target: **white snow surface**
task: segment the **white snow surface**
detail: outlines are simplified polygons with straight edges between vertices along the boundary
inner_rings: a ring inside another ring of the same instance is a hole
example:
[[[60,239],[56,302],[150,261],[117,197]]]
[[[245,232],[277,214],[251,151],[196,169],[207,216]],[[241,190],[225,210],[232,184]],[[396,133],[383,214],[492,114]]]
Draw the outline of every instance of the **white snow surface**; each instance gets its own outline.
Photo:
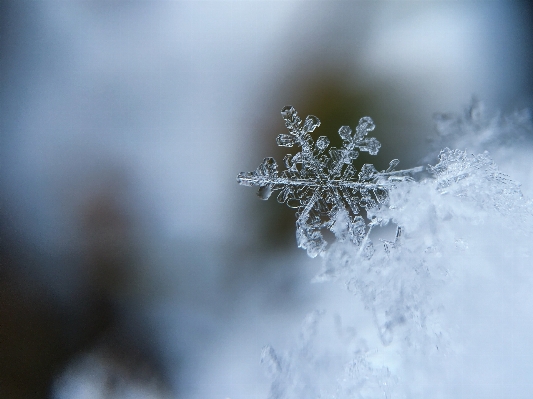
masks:
[[[519,184],[500,171],[487,152],[479,154],[445,148],[439,155],[438,164],[428,167],[429,177],[415,181],[401,181],[390,189],[388,204],[367,210],[369,217],[376,217],[386,229],[390,223],[401,228],[395,238],[385,231],[386,240],[375,234],[373,256],[363,256],[357,243],[346,241],[334,243],[325,253],[323,269],[313,281],[334,285],[353,294],[347,303],[327,300],[320,309],[309,314],[303,323],[302,332],[291,348],[281,351],[268,345],[263,351],[263,360],[272,379],[270,398],[492,398],[528,398],[533,387],[531,380],[533,348],[530,338],[533,312],[533,273],[531,269],[531,241],[533,237],[533,204],[522,192]],[[503,140],[510,130],[482,121],[483,131],[489,129],[494,140]],[[530,143],[524,135],[532,127],[529,120],[522,132],[515,130],[515,136],[505,144],[510,148],[519,143]],[[464,133],[460,138],[481,147],[478,127]],[[532,169],[524,163],[521,168]]]

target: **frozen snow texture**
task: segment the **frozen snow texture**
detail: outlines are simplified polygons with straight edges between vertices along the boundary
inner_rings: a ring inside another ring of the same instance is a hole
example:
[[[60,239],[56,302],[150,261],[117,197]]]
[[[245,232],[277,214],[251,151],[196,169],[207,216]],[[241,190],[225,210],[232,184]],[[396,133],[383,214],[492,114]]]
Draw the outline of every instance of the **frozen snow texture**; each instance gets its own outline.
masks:
[[[372,335],[357,334],[347,342],[341,340],[340,334],[332,339],[315,338],[315,333],[308,334],[293,350],[283,355],[277,355],[270,347],[269,354],[277,359],[270,398],[385,398],[470,397],[476,390],[485,389],[473,375],[472,365],[464,361],[487,355],[472,350],[478,339],[485,337],[484,329],[498,329],[493,324],[477,326],[474,318],[463,326],[466,310],[464,283],[469,273],[474,274],[474,284],[480,284],[480,276],[502,273],[490,262],[495,255],[512,262],[513,273],[523,273],[523,287],[518,290],[522,299],[531,288],[531,277],[528,273],[533,220],[530,203],[523,197],[518,185],[498,170],[487,154],[474,156],[463,151],[444,149],[437,164],[428,168],[432,176],[423,181],[402,181],[391,188],[386,206],[371,209],[368,216],[401,226],[393,240],[383,240],[384,246],[377,246],[372,257],[362,255],[358,246],[348,241],[333,243],[325,253],[323,270],[314,280],[319,281],[339,281],[360,299],[371,316],[377,341],[372,342]],[[533,387],[520,380],[513,390],[519,396]],[[483,397],[502,397],[502,391],[494,387],[494,394],[487,390]],[[515,282],[504,275],[499,284],[515,286]],[[514,287],[506,303],[516,309],[512,301],[516,292]],[[481,370],[498,366],[474,363]],[[483,255],[488,246],[497,252]],[[473,338],[468,338],[470,323],[474,332]],[[472,378],[470,387],[463,382],[465,378]],[[494,308],[483,308],[482,312],[492,313]],[[506,353],[513,349],[501,348]]]
[[[310,193],[304,199],[319,193],[318,198],[332,197],[332,189],[340,191],[343,185],[358,184],[359,190],[350,192],[361,202],[361,189],[383,187],[384,199],[367,206],[364,220],[360,240],[346,239],[346,227],[355,224],[346,193],[339,194],[344,208],[332,203],[325,214],[332,222],[329,226],[338,240],[322,252],[324,259],[323,269],[314,281],[339,281],[362,302],[373,329],[360,313],[351,335],[338,330],[327,337],[320,336],[320,329],[328,324],[323,313],[312,313],[304,324],[303,333],[295,347],[280,354],[270,347],[264,348],[262,361],[268,366],[272,380],[270,399],[325,398],[465,398],[472,397],[499,398],[503,397],[528,398],[533,388],[531,380],[533,348],[530,338],[533,280],[531,268],[533,229],[533,205],[522,193],[519,184],[500,171],[487,152],[475,155],[467,151],[445,149],[440,152],[438,163],[427,167],[428,177],[416,181],[402,171],[396,180],[386,171],[374,173],[371,180],[331,178],[331,168],[317,169],[302,165],[295,171],[306,170],[306,175],[261,178],[266,175],[261,168],[250,174],[240,174],[241,182],[283,190],[299,181]],[[397,225],[396,234],[369,250],[364,240],[369,240],[370,231]],[[477,150],[484,144],[498,143],[516,134],[506,128],[494,127],[490,141],[472,142]],[[300,162],[320,162],[312,150],[309,161],[299,152]],[[480,119],[477,125],[486,126],[488,122]],[[340,303],[333,303],[333,312],[339,308]],[[325,176],[325,183],[316,176]]]
[[[307,315],[303,323],[298,344],[290,351],[279,355],[272,347],[266,346],[263,350],[261,360],[268,368],[273,379],[269,399],[304,398],[359,398],[363,397],[376,398],[388,398],[397,381],[387,368],[372,363],[377,354],[375,350],[370,350],[365,342],[361,340],[354,342],[339,335],[326,337],[327,331],[324,327],[324,312],[314,311]],[[323,342],[329,339],[341,341],[345,347],[324,348]]]
[[[434,118],[437,136],[432,139],[432,150],[424,160],[431,163],[442,148],[457,148],[475,154],[480,154],[488,151],[491,157],[504,171],[523,184],[523,191],[531,197],[533,193],[533,175],[532,168],[526,167],[529,163],[533,149],[533,125],[531,117],[531,111],[527,109],[518,110],[505,114],[496,111],[492,112],[486,109],[483,103],[475,99],[463,113],[443,113],[435,114]]]
[[[531,112],[527,109],[516,111],[508,115],[501,115],[500,113],[490,116],[482,102],[474,98],[469,106],[463,114],[445,113],[435,113],[434,118],[435,126],[438,137],[434,140],[434,149],[439,150],[445,147],[452,147],[477,152],[489,151],[493,153],[511,148],[515,150],[529,141],[533,132],[533,126],[531,122]]]
[[[338,132],[343,141],[341,149],[331,147],[327,152],[330,142],[326,136],[321,136],[314,142],[310,133],[320,126],[320,120],[315,116],[307,116],[303,122],[292,106],[285,106],[281,112],[289,133],[277,135],[277,145],[287,147],[299,146],[302,150],[295,155],[289,154],[283,159],[287,169],[279,174],[276,161],[272,157],[265,158],[255,171],[239,173],[237,180],[243,186],[259,186],[258,196],[262,199],[267,200],[274,191],[280,191],[277,197],[278,202],[286,204],[290,207],[297,209],[296,234],[298,246],[307,250],[308,256],[315,257],[324,252],[327,244],[320,230],[327,228],[331,230],[339,241],[349,240],[356,245],[361,247],[361,251],[371,256],[372,250],[368,235],[377,221],[367,221],[361,214],[362,209],[367,211],[381,206],[387,202],[389,189],[397,182],[411,179],[410,175],[423,169],[419,168],[398,171],[394,170],[400,161],[392,160],[387,170],[379,171],[371,164],[365,164],[358,173],[353,163],[361,150],[376,156],[381,146],[378,140],[367,136],[376,127],[370,117],[362,117],[354,133],[349,126],[342,126]]]

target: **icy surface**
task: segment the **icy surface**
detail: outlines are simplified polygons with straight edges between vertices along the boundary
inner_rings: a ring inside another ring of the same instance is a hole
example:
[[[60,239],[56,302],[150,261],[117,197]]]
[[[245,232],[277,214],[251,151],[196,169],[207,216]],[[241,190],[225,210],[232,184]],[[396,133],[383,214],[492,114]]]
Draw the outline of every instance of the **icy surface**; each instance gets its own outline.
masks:
[[[342,148],[330,147],[328,152],[329,139],[323,135],[314,142],[311,133],[320,126],[320,120],[315,116],[307,116],[303,122],[292,106],[285,106],[281,112],[289,133],[277,135],[277,145],[287,147],[299,146],[301,151],[294,155],[289,154],[284,158],[286,169],[279,174],[276,161],[272,158],[265,158],[255,171],[239,173],[237,180],[242,185],[259,187],[258,194],[261,199],[267,200],[274,191],[280,191],[276,200],[297,210],[296,233],[298,246],[307,250],[309,256],[314,257],[324,252],[327,244],[321,232],[322,229],[330,229],[339,241],[349,240],[365,252],[370,253],[368,235],[377,221],[367,221],[361,213],[362,208],[367,211],[381,206],[387,202],[389,190],[399,181],[409,180],[411,175],[423,169],[419,168],[397,171],[393,170],[400,161],[392,160],[387,170],[379,171],[371,164],[365,164],[358,172],[353,163],[361,150],[376,156],[381,146],[377,139],[366,136],[376,127],[370,117],[362,117],[354,133],[349,126],[342,126],[338,132],[343,141]]]
[[[292,109],[287,124],[292,135],[277,140],[285,145],[298,145],[303,150],[294,156],[299,161],[287,164],[288,171],[279,176],[273,160],[269,157],[255,172],[239,175],[240,184],[260,186],[260,193],[286,190],[296,202],[299,244],[312,256],[321,253],[324,259],[322,270],[313,281],[339,283],[355,296],[365,311],[357,310],[356,304],[324,303],[325,311],[312,311],[304,322],[301,335],[290,350],[278,351],[267,345],[261,359],[272,381],[270,398],[471,398],[528,398],[533,388],[531,380],[533,348],[530,338],[533,296],[533,274],[531,270],[533,227],[533,207],[516,181],[500,171],[487,151],[477,154],[462,150],[443,149],[427,170],[427,175],[417,180],[411,177],[417,169],[395,172],[396,159],[388,170],[379,172],[371,165],[364,165],[358,173],[352,170],[353,153],[369,147],[361,142],[374,125],[369,118],[363,118],[353,137],[348,127],[338,131],[345,143],[341,150],[330,149],[328,157],[320,158],[328,144],[326,139],[311,140],[309,130],[317,127],[318,119],[310,116],[303,125]],[[328,227],[336,235],[336,242],[326,248],[321,240],[320,229]],[[494,127],[491,143],[513,136],[511,130]],[[349,314],[336,318],[341,309],[351,306],[353,314],[348,324]],[[370,238],[382,242],[372,246]],[[480,119],[478,126],[487,125]]]
[[[342,329],[328,337],[318,335],[316,324],[321,323],[327,330],[327,320],[313,316],[317,321],[310,327],[306,321],[302,330],[307,332],[290,351],[278,355],[272,348],[268,352],[279,367],[273,369],[271,398],[325,397],[330,398],[423,398],[432,397],[463,398],[482,392],[483,397],[526,397],[533,387],[523,375],[533,369],[523,364],[524,350],[531,356],[531,345],[526,341],[516,345],[516,331],[509,337],[503,333],[509,328],[526,328],[513,315],[530,314],[532,278],[530,271],[532,224],[531,203],[524,198],[517,184],[498,170],[487,154],[474,156],[463,151],[444,149],[437,164],[428,168],[432,175],[424,181],[402,181],[390,189],[387,205],[369,210],[369,216],[401,226],[394,237],[375,246],[371,257],[361,253],[361,248],[348,241],[333,243],[325,253],[323,270],[314,280],[340,282],[361,301],[372,319],[373,333],[362,320],[355,322],[355,329],[368,329],[347,339]],[[521,363],[524,371],[513,376],[507,373]],[[502,383],[486,385],[486,378],[494,378]],[[500,348],[498,341],[502,339],[510,344]],[[512,382],[510,390],[504,377]],[[334,303],[333,312],[340,306]]]

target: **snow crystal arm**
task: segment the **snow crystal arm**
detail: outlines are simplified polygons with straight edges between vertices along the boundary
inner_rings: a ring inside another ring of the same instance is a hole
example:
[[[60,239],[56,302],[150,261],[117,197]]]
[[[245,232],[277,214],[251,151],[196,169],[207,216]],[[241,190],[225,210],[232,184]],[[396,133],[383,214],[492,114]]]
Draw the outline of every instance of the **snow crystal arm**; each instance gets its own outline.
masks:
[[[330,148],[326,156],[326,151],[329,145],[329,139],[324,136],[319,137],[315,143],[310,135],[320,124],[320,120],[314,116],[308,116],[303,123],[293,106],[285,106],[281,113],[290,134],[279,134],[276,140],[279,146],[289,147],[298,146],[302,150],[294,155],[288,154],[284,159],[287,169],[279,173],[276,161],[272,157],[265,158],[254,172],[242,172],[236,177],[240,185],[259,187],[258,196],[266,201],[274,191],[281,190],[277,200],[297,210],[296,231],[298,246],[307,250],[309,256],[314,257],[324,252],[327,244],[321,233],[322,229],[327,228],[334,232],[338,241],[349,238],[364,251],[368,241],[368,234],[376,221],[365,222],[359,211],[362,207],[367,210],[385,204],[388,199],[388,193],[395,181],[412,180],[411,175],[423,171],[422,167],[399,171],[393,170],[400,162],[396,159],[391,162],[387,170],[379,171],[371,164],[364,164],[358,174],[353,162],[362,150],[376,156],[382,144],[373,137],[365,137],[376,127],[370,117],[361,118],[354,132],[347,126],[341,127],[338,132],[343,141],[341,149]]]

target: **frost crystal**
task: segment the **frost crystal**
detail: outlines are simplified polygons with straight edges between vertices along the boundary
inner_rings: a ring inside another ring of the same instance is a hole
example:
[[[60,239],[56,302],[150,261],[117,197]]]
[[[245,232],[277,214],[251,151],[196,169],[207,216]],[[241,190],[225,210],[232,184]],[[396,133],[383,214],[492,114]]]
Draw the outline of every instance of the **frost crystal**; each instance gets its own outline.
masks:
[[[279,146],[300,146],[301,152],[286,157],[287,169],[279,174],[274,160],[267,157],[255,172],[239,174],[240,184],[259,187],[259,195],[265,199],[278,189],[278,200],[297,209],[297,242],[312,256],[323,254],[323,269],[313,280],[337,282],[358,298],[361,306],[346,305],[345,298],[325,295],[326,308],[307,317],[299,339],[289,351],[280,352],[269,346],[263,349],[262,361],[272,380],[269,399],[323,398],[336,399],[359,398],[463,398],[476,396],[491,397],[530,397],[531,387],[526,373],[515,373],[516,364],[532,353],[529,337],[533,280],[531,269],[533,227],[533,202],[522,193],[520,184],[498,169],[492,158],[494,151],[501,160],[507,159],[504,170],[513,162],[530,171],[530,143],[526,136],[533,125],[523,114],[487,120],[474,106],[464,118],[441,118],[439,128],[451,148],[472,144],[474,151],[444,148],[427,168],[425,178],[414,180],[409,176],[420,169],[393,171],[398,162],[393,160],[389,169],[379,172],[370,164],[356,170],[353,161],[361,150],[376,155],[380,144],[366,135],[375,128],[370,118],[363,118],[354,133],[346,126],[338,131],[344,143],[340,149],[330,148],[326,136],[312,141],[310,133],[320,124],[316,117],[309,117],[302,123],[291,106],[282,111],[290,132],[277,137]],[[368,235],[373,228],[388,223],[397,225],[396,235],[386,228],[379,232],[383,246],[373,248]],[[331,230],[338,240],[326,249],[321,233],[324,228]],[[487,374],[497,382],[487,387]],[[517,152],[526,154],[517,162]]]
[[[290,147],[297,146],[302,149],[296,155],[288,154],[284,159],[286,169],[279,174],[276,161],[272,157],[265,158],[255,171],[239,174],[237,178],[240,185],[259,187],[258,196],[266,201],[274,191],[280,191],[277,197],[278,202],[287,204],[289,207],[297,209],[296,234],[298,246],[307,250],[308,256],[315,257],[324,252],[327,243],[324,239],[321,230],[330,229],[339,241],[349,240],[361,248],[363,252],[371,256],[371,244],[368,239],[369,231],[380,221],[376,220],[369,221],[361,215],[361,209],[368,211],[379,207],[388,201],[389,193],[395,182],[409,180],[411,174],[421,171],[421,167],[398,171],[393,170],[400,162],[396,159],[391,161],[387,170],[379,171],[371,164],[364,164],[358,173],[353,161],[358,157],[360,151],[365,151],[372,155],[376,155],[381,147],[379,140],[366,136],[376,127],[370,117],[362,117],[354,133],[349,126],[342,126],[338,132],[343,141],[342,148],[329,147],[329,139],[325,136],[321,136],[314,142],[310,134],[320,125],[320,120],[314,116],[307,116],[303,122],[292,106],[286,106],[280,111],[290,134],[279,134],[276,141],[279,146]]]

